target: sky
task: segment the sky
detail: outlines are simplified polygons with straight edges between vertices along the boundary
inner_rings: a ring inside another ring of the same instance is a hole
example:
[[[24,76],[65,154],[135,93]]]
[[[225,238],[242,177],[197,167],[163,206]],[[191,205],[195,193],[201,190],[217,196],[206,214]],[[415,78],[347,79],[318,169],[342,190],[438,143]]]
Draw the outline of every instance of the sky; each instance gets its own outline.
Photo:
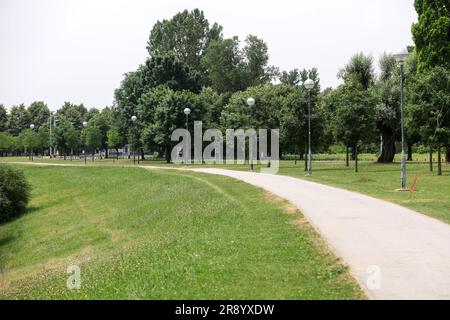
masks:
[[[0,0],[0,103],[9,108],[13,105],[43,100],[51,110],[56,110],[66,101],[83,104],[87,107],[101,108],[112,105],[114,97],[114,89],[119,86],[124,73],[136,69],[148,55],[146,46],[151,27],[159,20],[168,19],[181,10],[198,8],[202,10],[211,24],[216,22],[222,25],[225,37],[239,36],[242,41],[250,33],[265,40],[269,47],[270,64],[286,70],[317,67],[321,81],[321,88],[336,87],[340,82],[336,75],[354,53],[361,52],[374,55],[375,63],[383,52],[391,52],[398,48],[413,44],[410,27],[417,19],[412,0],[254,0],[79,0]]]

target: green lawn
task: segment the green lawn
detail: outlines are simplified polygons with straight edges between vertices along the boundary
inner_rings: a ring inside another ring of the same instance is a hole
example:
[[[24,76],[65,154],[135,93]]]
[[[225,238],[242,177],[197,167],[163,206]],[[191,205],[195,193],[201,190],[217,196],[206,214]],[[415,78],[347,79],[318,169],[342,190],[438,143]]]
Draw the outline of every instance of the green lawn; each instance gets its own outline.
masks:
[[[51,167],[17,166],[23,169],[33,188],[29,212],[15,220],[0,226],[0,298],[152,299],[351,299],[364,297],[358,285],[300,214],[286,203],[258,189],[238,181],[224,177],[166,170],[149,170],[126,167]],[[81,267],[81,290],[66,289],[67,267],[74,264]]]

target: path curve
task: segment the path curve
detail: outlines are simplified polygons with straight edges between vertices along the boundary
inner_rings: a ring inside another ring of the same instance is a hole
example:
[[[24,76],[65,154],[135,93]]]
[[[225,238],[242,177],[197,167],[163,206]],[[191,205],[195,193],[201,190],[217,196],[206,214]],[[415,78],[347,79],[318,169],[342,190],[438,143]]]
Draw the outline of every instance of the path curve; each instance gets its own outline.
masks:
[[[286,176],[208,168],[192,168],[191,171],[228,176],[265,189],[278,196],[286,199],[299,208],[305,216],[325,239],[337,255],[343,259],[371,299],[450,299],[450,225],[398,205],[353,192],[304,180]]]

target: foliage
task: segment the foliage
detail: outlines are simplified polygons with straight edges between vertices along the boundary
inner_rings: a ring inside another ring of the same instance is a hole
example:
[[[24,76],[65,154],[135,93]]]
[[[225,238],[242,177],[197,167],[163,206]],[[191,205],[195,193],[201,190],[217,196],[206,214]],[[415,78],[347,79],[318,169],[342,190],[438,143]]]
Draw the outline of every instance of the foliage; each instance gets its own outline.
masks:
[[[448,0],[415,0],[414,5],[418,15],[418,22],[412,25],[412,30],[413,38],[415,43],[417,52],[418,68],[419,72],[423,72],[433,67],[440,66],[449,70],[450,66],[450,8]]]
[[[22,130],[29,128],[30,124],[31,124],[30,120],[30,116],[24,104],[19,104],[21,105],[13,106],[11,109],[9,114],[8,123],[8,128],[10,133],[14,135],[18,135]]]
[[[48,120],[49,120],[50,112],[46,104],[42,101],[36,102],[36,101],[32,103],[31,104],[27,109],[30,117],[30,123],[34,124],[37,128],[47,124]]]
[[[31,187],[26,180],[23,172],[0,163],[0,222],[4,222],[18,216],[24,212],[27,206],[29,200]]]
[[[174,55],[181,62],[204,77],[204,69],[200,62],[205,53],[207,48],[211,41],[221,39],[222,35],[222,27],[215,22],[211,27],[209,22],[204,16],[203,10],[195,9],[191,11],[185,10],[176,14],[169,20],[158,21],[153,27],[149,37],[147,49],[151,57],[170,55]]]
[[[362,53],[358,53],[351,57],[350,61],[346,64],[344,68],[339,71],[338,76],[339,78],[343,79],[346,85],[353,87],[357,89],[367,90],[373,83],[375,79],[375,74],[373,66],[373,57],[369,55],[367,56]]]
[[[8,117],[6,107],[5,109],[4,105],[0,104],[0,132],[3,132],[7,130],[8,124]]]
[[[448,70],[442,67],[436,67],[431,69],[415,79],[410,88],[410,102],[408,106],[408,110],[410,122],[410,126],[417,128],[422,138],[422,141],[433,144],[435,143],[449,145],[450,139],[450,79]]]

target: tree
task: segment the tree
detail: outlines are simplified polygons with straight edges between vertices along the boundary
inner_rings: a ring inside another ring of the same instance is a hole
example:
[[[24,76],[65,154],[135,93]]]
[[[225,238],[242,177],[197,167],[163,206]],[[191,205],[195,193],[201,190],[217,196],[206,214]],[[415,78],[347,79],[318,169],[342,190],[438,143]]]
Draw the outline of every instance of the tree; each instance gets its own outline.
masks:
[[[116,156],[118,160],[119,151],[118,150],[122,144],[121,143],[120,132],[118,127],[113,126],[112,128],[111,126],[107,133],[107,144],[108,148],[115,149],[116,151]]]
[[[50,112],[47,106],[44,102],[40,101],[36,101],[32,103],[31,104],[27,110],[29,114],[30,118],[30,122],[34,124],[36,127],[40,127],[48,122],[50,114]]]
[[[216,23],[210,26],[209,21],[204,17],[204,13],[197,8],[191,11],[185,10],[178,13],[169,20],[158,21],[153,27],[149,37],[147,49],[151,57],[159,56],[169,54],[174,54],[180,61],[188,66],[191,70],[196,71],[203,77],[205,76],[204,69],[200,62],[205,53],[206,49],[211,41],[220,39],[222,36],[222,27]]]
[[[246,89],[247,87],[267,83],[274,78],[277,73],[276,67],[268,66],[268,51],[267,44],[262,40],[252,35],[246,37],[244,49],[240,49],[240,42],[238,37],[234,37],[229,39],[219,39],[211,42],[206,51],[206,53],[201,62],[207,71],[209,76],[209,81],[213,89],[220,93],[233,92]]]
[[[418,63],[418,71],[422,72],[436,66],[440,66],[450,70],[450,8],[448,0],[415,0],[414,5],[418,15],[418,22],[412,25],[412,30],[413,38],[416,46]]]
[[[0,132],[3,132],[7,130],[8,120],[8,116],[6,108],[5,109],[4,105],[0,104]]]
[[[352,56],[350,60],[343,69],[340,70],[337,77],[343,79],[345,84],[359,89],[366,90],[373,84],[375,77],[373,65],[373,57],[369,55],[367,56],[361,52],[356,54]]]
[[[246,65],[248,81],[247,86],[254,86],[267,83],[271,81],[275,76],[277,72],[276,68],[268,66],[269,55],[268,54],[268,47],[266,43],[261,39],[253,35],[248,35],[245,41],[245,46],[243,50],[243,55],[246,60]]]
[[[375,84],[371,89],[371,94],[375,96],[377,100],[376,111],[376,121],[382,142],[381,153],[376,162],[383,163],[391,163],[394,159],[396,151],[395,144],[399,134],[400,122],[400,81],[397,64],[392,54],[383,54],[380,58],[379,62],[380,74]]]
[[[138,118],[140,119],[144,134],[143,133],[145,145],[158,145],[163,149],[166,155],[166,161],[170,162],[171,149],[175,143],[171,141],[171,135],[174,130],[178,128],[185,128],[186,117],[183,110],[190,107],[191,111],[190,119],[201,120],[204,118],[206,107],[201,102],[197,95],[189,91],[175,91],[165,86],[161,86],[156,88],[152,88],[142,96],[138,111]],[[149,116],[148,109],[152,109],[153,116]],[[190,129],[192,126],[193,121],[190,121]],[[153,119],[150,123],[147,119]]]
[[[102,113],[98,113],[88,122],[95,126],[99,128],[101,132],[101,143],[99,147],[101,149],[106,150],[106,155],[105,153],[106,158],[108,158],[108,154],[107,149],[108,151],[107,138],[107,133],[110,127],[113,117],[112,111],[109,107],[105,107],[101,112]]]
[[[174,90],[188,90],[197,93],[201,90],[201,86],[198,72],[190,69],[188,65],[182,62],[172,54],[167,54],[163,56],[154,56],[146,60],[143,75],[143,81],[146,89],[160,85],[165,85]]]
[[[294,70],[287,71],[283,71],[279,76],[279,81],[283,84],[289,85],[292,86],[296,86],[301,84],[301,78],[300,71],[297,69],[292,69]]]
[[[37,135],[35,131],[31,129],[25,129],[20,133],[19,138],[19,140],[24,151],[28,153],[30,158],[32,157],[32,154],[39,144],[39,140]]]
[[[239,40],[237,36],[229,39],[220,39],[212,41],[208,47],[206,53],[201,62],[205,69],[207,70],[211,87],[219,93],[233,92],[246,89],[247,84],[245,78],[245,65],[243,59],[242,53],[239,48]]]
[[[80,143],[80,135],[79,131],[75,129],[72,125],[71,125],[66,128],[66,129],[64,133],[65,144],[66,144],[67,149],[70,149],[70,160],[72,160],[73,152],[73,150],[79,147]]]
[[[30,120],[30,116],[24,104],[19,104],[21,105],[13,106],[10,111],[9,120],[8,124],[9,132],[14,135],[18,135],[22,130],[29,128],[30,124],[31,124]]]
[[[94,124],[90,123],[85,129],[85,143],[88,149],[92,150],[92,161],[94,161],[95,155],[96,150],[101,147],[102,143],[102,133],[100,128]]]
[[[336,138],[347,146],[352,146],[355,151],[355,172],[358,172],[358,147],[361,143],[369,141],[373,137],[375,130],[375,115],[374,108],[375,104],[371,96],[370,96],[363,90],[356,90],[352,88],[341,86],[338,90],[340,91],[338,100],[336,106],[336,114],[334,120],[334,125]]]
[[[80,128],[82,127],[82,123],[86,120],[87,112],[86,106],[85,108],[83,104],[76,105],[69,102],[65,102],[64,104],[56,113],[57,116],[60,117],[62,116],[76,128]]]
[[[0,132],[0,156],[3,157],[6,152],[12,147],[13,141],[11,134],[10,134],[7,132]]]
[[[442,175],[441,160],[441,149],[442,145],[447,146],[447,151],[450,144],[450,78],[448,75],[448,70],[442,67],[435,67],[424,73],[411,84],[410,97],[410,103],[408,106],[408,111],[411,125],[417,127],[422,137],[423,141],[427,141],[430,145],[437,145],[438,151],[438,175]]]

